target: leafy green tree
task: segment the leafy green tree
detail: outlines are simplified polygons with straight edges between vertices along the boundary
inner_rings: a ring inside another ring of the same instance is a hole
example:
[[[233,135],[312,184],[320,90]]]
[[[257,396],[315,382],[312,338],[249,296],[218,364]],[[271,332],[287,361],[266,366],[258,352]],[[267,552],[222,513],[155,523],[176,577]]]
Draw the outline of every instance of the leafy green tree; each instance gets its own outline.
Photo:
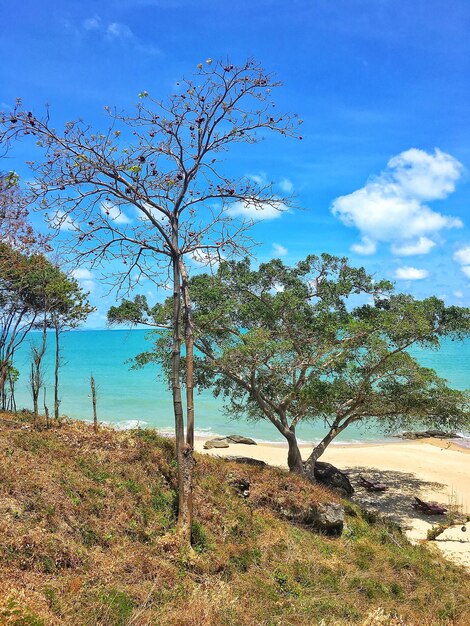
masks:
[[[415,423],[452,428],[468,427],[470,411],[469,398],[466,393],[452,389],[431,369],[422,367],[408,351],[413,345],[437,349],[443,338],[462,339],[470,335],[470,309],[446,306],[435,297],[419,301],[408,295],[394,293],[391,284],[385,281],[377,282],[362,269],[352,268],[345,259],[324,254],[320,257],[310,256],[291,269],[276,259],[253,270],[248,261],[222,263],[215,275],[202,274],[193,278],[190,287],[193,294],[196,356],[196,378],[199,388],[211,388],[225,400],[229,415],[269,420],[288,441],[288,465],[291,470],[313,476],[315,462],[334,439],[353,423],[373,423],[387,432]],[[299,422],[317,421],[325,425],[325,434],[303,464],[297,442],[296,431]],[[110,313],[110,318],[116,320],[131,310],[136,321],[140,308],[142,320],[164,326],[168,304],[151,308],[136,300]],[[142,365],[151,360],[164,357],[168,340],[163,330],[157,335],[156,350],[137,356],[137,363]],[[365,297],[373,302],[361,304]]]
[[[2,396],[9,369],[12,365],[16,349],[22,344],[29,332],[35,325],[40,309],[37,291],[37,275],[35,271],[36,263],[41,257],[26,255],[6,243],[0,243],[0,392]]]
[[[60,350],[60,339],[63,332],[69,330],[78,328],[95,309],[88,301],[88,293],[85,293],[76,279],[58,269],[48,286],[49,318],[49,323],[54,332],[54,415],[55,419],[59,418],[60,399],[59,394],[59,370],[61,361]]]
[[[35,415],[39,413],[38,402],[41,383],[41,366],[46,348],[48,329],[55,328],[56,343],[55,394],[57,399],[59,344],[59,334],[65,328],[78,326],[92,310],[85,295],[76,280],[68,276],[42,254],[37,253],[29,255],[14,248],[8,244],[0,243],[0,393],[3,394],[9,371],[13,363],[15,351],[23,342],[31,330],[42,330],[40,341],[32,345],[33,360],[30,379]]]

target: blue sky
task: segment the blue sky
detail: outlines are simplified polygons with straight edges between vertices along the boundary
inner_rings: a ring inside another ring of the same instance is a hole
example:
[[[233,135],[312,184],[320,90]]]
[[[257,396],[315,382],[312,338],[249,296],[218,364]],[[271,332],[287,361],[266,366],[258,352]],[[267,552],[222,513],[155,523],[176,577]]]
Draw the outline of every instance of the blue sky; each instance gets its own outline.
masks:
[[[142,89],[157,97],[171,94],[177,80],[207,58],[229,57],[235,64],[253,56],[285,83],[276,95],[279,109],[297,112],[304,121],[302,142],[277,139],[239,149],[228,160],[236,173],[267,178],[294,190],[302,210],[259,221],[252,234],[260,243],[256,254],[263,260],[280,255],[291,263],[310,253],[327,252],[346,255],[375,274],[396,281],[397,288],[422,297],[436,293],[450,303],[470,304],[470,37],[470,5],[464,0],[333,0],[266,0],[229,2],[201,0],[117,0],[44,3],[28,0],[3,7],[0,43],[0,109],[10,105],[18,95],[33,109],[40,110],[47,102],[57,124],[80,116],[98,127],[105,124],[103,105],[131,108]],[[77,275],[100,308],[88,325],[103,326],[105,311],[115,298],[105,295],[97,274],[80,267]],[[24,144],[9,154],[0,168],[16,170],[28,179],[27,148]]]

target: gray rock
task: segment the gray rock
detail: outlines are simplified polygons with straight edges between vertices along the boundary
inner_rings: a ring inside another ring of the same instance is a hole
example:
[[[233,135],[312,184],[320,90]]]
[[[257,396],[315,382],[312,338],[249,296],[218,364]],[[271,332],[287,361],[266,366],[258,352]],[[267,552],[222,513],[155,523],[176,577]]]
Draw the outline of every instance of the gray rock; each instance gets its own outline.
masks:
[[[242,498],[248,498],[250,494],[250,484],[249,480],[243,478],[235,477],[229,474],[228,481],[229,483]]]
[[[235,462],[243,464],[258,466],[262,467],[266,467],[267,463],[261,460],[255,459],[249,457],[237,456],[227,456],[223,459],[230,462]]]
[[[444,438],[458,439],[462,437],[456,433],[447,432],[439,430],[427,430],[423,431],[417,431],[403,432],[399,437],[407,439],[433,438],[439,438],[446,439]]]
[[[326,534],[331,535],[340,536],[343,530],[345,513],[344,508],[340,503],[322,503],[317,506],[312,522],[312,526],[317,530]]]
[[[354,493],[354,489],[351,484],[346,474],[334,466],[326,462],[316,461],[313,474],[313,481],[318,482],[336,491],[342,495],[348,496]],[[308,478],[312,479],[307,465],[306,468],[306,474]]]
[[[238,435],[234,434],[236,435],[230,435],[225,438],[231,442],[238,444],[253,445],[257,445],[256,441],[250,438],[244,436]]]
[[[203,447],[204,449],[223,448],[227,448],[229,447],[229,443],[226,438],[217,438],[210,440],[206,441]]]
[[[313,531],[335,536],[341,535],[344,527],[344,520],[345,514],[344,507],[338,503],[321,503],[314,506],[306,507],[295,507],[287,506],[285,502],[280,499],[275,503],[277,509],[281,516],[290,521],[306,527]]]

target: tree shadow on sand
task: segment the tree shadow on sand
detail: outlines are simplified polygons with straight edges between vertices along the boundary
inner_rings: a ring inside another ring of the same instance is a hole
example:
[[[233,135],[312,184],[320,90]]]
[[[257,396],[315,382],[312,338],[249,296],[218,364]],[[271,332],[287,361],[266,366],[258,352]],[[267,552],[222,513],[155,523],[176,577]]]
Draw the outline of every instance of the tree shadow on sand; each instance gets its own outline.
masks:
[[[382,513],[403,528],[409,527],[411,519],[418,519],[433,524],[437,522],[445,516],[438,515],[427,515],[414,508],[414,496],[422,497],[423,492],[430,491],[445,491],[448,487],[442,483],[425,481],[410,473],[391,470],[378,470],[365,467],[353,467],[346,472],[355,490],[352,500],[361,505],[364,509],[378,511]],[[358,476],[362,476],[368,480],[379,482],[387,485],[387,492],[369,492],[361,484]],[[444,495],[440,496],[443,506],[449,506],[449,498]]]

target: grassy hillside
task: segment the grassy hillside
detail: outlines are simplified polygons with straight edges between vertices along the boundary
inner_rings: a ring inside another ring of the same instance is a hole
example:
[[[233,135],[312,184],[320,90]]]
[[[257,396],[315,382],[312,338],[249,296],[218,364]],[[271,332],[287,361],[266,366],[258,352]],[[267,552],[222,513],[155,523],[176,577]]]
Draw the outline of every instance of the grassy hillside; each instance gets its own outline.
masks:
[[[179,548],[174,540],[175,508],[175,471],[173,443],[148,430],[121,432],[103,429],[95,436],[91,428],[79,422],[41,432],[0,421],[0,624],[11,626],[87,625],[275,626],[323,624],[465,624],[469,609],[470,586],[467,574],[421,546],[412,547],[399,531],[348,506],[347,527],[341,538],[328,538],[282,520],[275,511],[284,507],[336,500],[328,491],[280,471],[239,465],[203,456],[197,456],[195,502],[194,551]],[[235,478],[248,478],[251,484],[250,496],[244,500],[229,484]]]

